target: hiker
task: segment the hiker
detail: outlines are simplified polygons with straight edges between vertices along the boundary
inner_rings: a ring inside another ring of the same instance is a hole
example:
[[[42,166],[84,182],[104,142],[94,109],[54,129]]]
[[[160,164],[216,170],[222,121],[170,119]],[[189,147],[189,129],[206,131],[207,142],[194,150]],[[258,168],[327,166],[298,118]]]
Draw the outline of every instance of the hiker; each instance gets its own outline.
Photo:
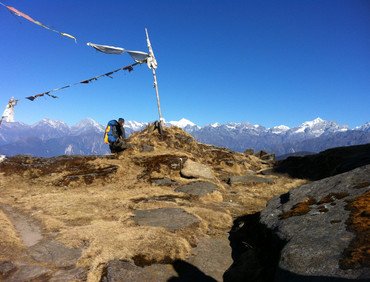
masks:
[[[105,132],[104,138],[104,142],[109,145],[109,147],[111,151],[111,153],[117,153],[123,151],[128,148],[125,139],[125,130],[123,126],[125,121],[123,118],[119,118],[117,122],[117,120],[112,120],[108,122]]]

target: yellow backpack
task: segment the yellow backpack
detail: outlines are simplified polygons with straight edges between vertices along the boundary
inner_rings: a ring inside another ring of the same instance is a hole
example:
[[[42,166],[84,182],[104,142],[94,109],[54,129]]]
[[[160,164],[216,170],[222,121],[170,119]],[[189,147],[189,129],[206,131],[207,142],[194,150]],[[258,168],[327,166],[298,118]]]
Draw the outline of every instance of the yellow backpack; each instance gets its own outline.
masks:
[[[104,142],[105,144],[109,144],[108,137],[108,132],[109,132],[111,128],[110,129],[110,125],[108,125],[105,130],[104,138]]]

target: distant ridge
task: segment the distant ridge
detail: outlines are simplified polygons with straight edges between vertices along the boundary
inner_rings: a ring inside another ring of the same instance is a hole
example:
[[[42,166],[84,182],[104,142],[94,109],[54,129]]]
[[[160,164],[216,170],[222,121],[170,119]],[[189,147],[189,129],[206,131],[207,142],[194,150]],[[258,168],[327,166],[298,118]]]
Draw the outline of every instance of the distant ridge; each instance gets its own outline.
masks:
[[[356,145],[370,143],[370,123],[351,129],[347,126],[317,118],[311,121],[307,121],[296,127],[291,128],[281,125],[270,128],[245,122],[241,123],[228,123],[224,124],[214,123],[202,127],[184,118],[177,121],[166,122],[166,126],[176,126],[183,129],[195,137],[200,142],[228,148],[232,150],[242,152],[246,149],[263,150],[277,155],[294,154],[298,152],[309,152],[316,153],[334,147]],[[30,125],[21,122],[9,123],[3,123],[0,129],[0,154],[6,155],[27,154],[46,157],[68,154],[79,154],[83,155],[100,154],[108,154],[108,148],[103,142],[102,137],[105,127],[89,117],[70,127],[65,122],[48,119],[44,119],[34,124]],[[135,121],[126,121],[125,126],[127,135],[145,128],[148,123]]]
[[[318,180],[329,177],[352,170],[356,168],[370,164],[370,144],[363,145],[351,146],[343,147],[339,147],[326,150],[317,154],[298,157],[290,157],[279,162],[274,171],[281,173],[288,173],[291,177],[300,178],[304,178],[312,180]]]

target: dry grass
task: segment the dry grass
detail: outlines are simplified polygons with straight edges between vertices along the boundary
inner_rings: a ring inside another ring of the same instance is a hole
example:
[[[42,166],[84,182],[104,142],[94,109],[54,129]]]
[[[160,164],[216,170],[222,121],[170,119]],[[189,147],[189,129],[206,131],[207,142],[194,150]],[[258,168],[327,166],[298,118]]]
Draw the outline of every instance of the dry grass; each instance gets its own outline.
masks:
[[[21,240],[18,235],[14,227],[6,215],[0,210],[0,251],[1,249],[0,256],[0,260],[8,260],[16,258],[19,254],[23,252],[25,248],[24,247]]]
[[[292,189],[308,182],[300,179],[291,179],[287,177],[274,177],[274,184],[258,184],[251,186],[241,186],[243,185],[233,186],[230,190],[231,194],[224,198],[228,201],[233,203],[237,203],[243,206],[244,208],[241,212],[237,210],[237,214],[247,214],[256,212],[260,211],[265,208],[268,201],[272,198],[287,192]]]
[[[301,180],[294,180],[284,177],[274,177],[274,184],[263,184],[251,186],[230,186],[223,182],[223,178],[228,175],[242,175],[267,168],[258,158],[207,145],[197,143],[191,136],[177,128],[169,128],[162,137],[148,129],[133,135],[129,142],[134,146],[115,158],[70,158],[70,164],[64,159],[56,160],[27,158],[23,164],[20,157],[11,164],[3,162],[7,167],[5,174],[0,174],[0,204],[6,204],[16,208],[39,220],[46,236],[51,233],[56,234],[58,240],[69,246],[84,249],[78,264],[89,268],[88,281],[99,281],[103,266],[112,259],[121,259],[130,260],[140,265],[158,262],[168,262],[178,259],[185,259],[201,237],[209,235],[221,235],[226,236],[232,223],[232,217],[261,210],[269,199],[305,183]],[[180,177],[179,159],[188,158],[210,166],[218,178],[214,182],[220,188],[215,193],[198,198],[175,192],[175,187],[151,185],[150,179],[164,177],[173,178],[179,185],[194,181]],[[167,207],[182,208],[200,219],[199,227],[172,232],[156,227],[136,226],[132,218],[133,211]],[[4,247],[10,246],[21,251],[23,247],[10,221],[0,210],[0,239],[0,246],[5,248],[1,255],[1,259],[12,259],[11,250]],[[143,144],[153,146],[154,150],[150,152],[142,151]],[[71,181],[65,181],[71,176],[77,176]],[[114,170],[104,170],[114,166]]]

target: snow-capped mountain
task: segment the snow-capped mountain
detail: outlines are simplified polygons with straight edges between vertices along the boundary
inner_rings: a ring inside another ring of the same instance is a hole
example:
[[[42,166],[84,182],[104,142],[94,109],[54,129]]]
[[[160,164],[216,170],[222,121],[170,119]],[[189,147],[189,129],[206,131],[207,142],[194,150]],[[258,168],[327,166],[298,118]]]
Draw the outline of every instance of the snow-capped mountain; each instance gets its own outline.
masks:
[[[90,118],[89,118],[82,120],[78,123],[70,128],[72,134],[74,135],[78,135],[84,133],[92,133],[90,132],[100,133],[100,134],[104,132],[104,127],[94,120]]]
[[[188,126],[194,126],[196,125],[192,122],[184,118],[183,118],[178,121],[172,121],[168,122],[168,124],[182,128],[184,128]]]
[[[290,132],[289,133],[291,134],[302,135],[306,138],[307,136],[314,137],[318,137],[325,133],[327,133],[344,132],[348,130],[348,126],[342,126],[330,121],[326,121],[320,118],[316,118],[316,119],[302,123],[299,127],[295,128]]]
[[[288,126],[282,125],[278,125],[280,126],[276,126],[269,129],[269,133],[270,132],[274,134],[283,134],[287,132],[290,128]]]
[[[30,126],[34,136],[39,138],[42,140],[49,140],[47,139],[62,137],[70,133],[70,129],[68,125],[65,123],[61,121],[57,121],[46,118]]]
[[[133,121],[125,121],[125,128],[130,129],[133,131],[138,131],[143,129],[148,123]]]
[[[346,126],[318,118],[303,123],[297,127],[291,128],[281,125],[270,128],[248,123],[214,123],[201,127],[184,118],[178,121],[165,122],[165,126],[178,126],[191,134],[200,142],[226,147],[236,151],[242,151],[246,149],[263,150],[280,155],[302,151],[313,152],[318,152],[333,147],[370,143],[370,122],[351,130]],[[12,123],[3,122],[0,128],[0,154],[6,155],[25,154],[47,157],[66,154],[108,154],[108,146],[103,143],[103,135],[105,127],[89,117],[70,127],[65,122],[44,119],[37,123],[30,125],[18,122]],[[127,136],[136,131],[142,130],[148,123],[132,121],[125,121],[125,128]]]
[[[356,127],[355,130],[370,132],[370,122],[365,123],[364,125]]]
[[[229,148],[238,151],[243,151],[248,148],[256,150],[263,150],[280,155],[296,152],[304,151],[317,152],[333,147],[369,143],[370,139],[369,131],[366,132],[367,126],[356,128],[357,132],[348,128],[348,126],[340,125],[331,121],[326,121],[320,118],[313,119],[315,120],[305,122],[296,127],[292,128],[282,125],[270,128],[266,128],[262,126],[248,123],[229,123],[225,124],[215,123],[202,127],[195,131],[189,132],[198,140],[204,143],[212,144]]]

